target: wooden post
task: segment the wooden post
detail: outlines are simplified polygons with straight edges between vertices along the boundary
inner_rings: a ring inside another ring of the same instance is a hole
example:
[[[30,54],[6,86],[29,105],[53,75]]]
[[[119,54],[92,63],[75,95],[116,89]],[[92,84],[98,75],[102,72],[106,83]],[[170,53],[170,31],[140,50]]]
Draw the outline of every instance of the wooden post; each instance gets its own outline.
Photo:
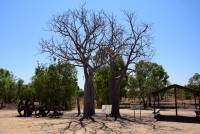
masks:
[[[155,116],[155,98],[156,100],[155,95],[153,95],[154,99],[154,118]]]
[[[178,115],[177,108],[177,97],[176,93],[177,95],[176,88],[175,86],[174,91],[175,101],[176,113],[176,117]]]
[[[158,94],[158,108],[160,108],[160,102],[159,104],[160,99],[159,96],[159,92]]]
[[[199,97],[199,111],[200,109],[200,92],[199,95],[198,99]]]
[[[77,108],[78,112],[77,116],[79,116],[81,114],[80,105],[80,101],[78,95],[76,99],[78,100],[76,100],[77,102]]]
[[[199,111],[200,109],[200,92],[199,94]]]
[[[140,107],[140,121],[141,119],[141,105]]]
[[[196,99],[196,94],[194,94],[195,104],[195,108],[197,111]]]

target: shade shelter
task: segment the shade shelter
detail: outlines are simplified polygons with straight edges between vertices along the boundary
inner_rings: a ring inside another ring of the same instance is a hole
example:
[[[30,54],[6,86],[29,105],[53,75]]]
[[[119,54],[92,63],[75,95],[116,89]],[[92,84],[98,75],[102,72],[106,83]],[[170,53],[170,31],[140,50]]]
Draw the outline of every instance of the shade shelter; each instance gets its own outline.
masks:
[[[158,107],[159,105],[159,94],[168,90],[173,89],[174,89],[175,104],[176,112],[176,116],[178,115],[177,108],[177,89],[185,90],[190,92],[194,94],[195,104],[195,108],[197,111],[197,103],[196,99],[198,96],[198,102],[199,104],[198,105],[200,110],[200,91],[195,90],[190,88],[181,86],[176,84],[174,84],[169,86],[156,91],[152,92],[152,94],[154,98],[154,113],[156,113],[155,105],[156,97],[158,98]]]

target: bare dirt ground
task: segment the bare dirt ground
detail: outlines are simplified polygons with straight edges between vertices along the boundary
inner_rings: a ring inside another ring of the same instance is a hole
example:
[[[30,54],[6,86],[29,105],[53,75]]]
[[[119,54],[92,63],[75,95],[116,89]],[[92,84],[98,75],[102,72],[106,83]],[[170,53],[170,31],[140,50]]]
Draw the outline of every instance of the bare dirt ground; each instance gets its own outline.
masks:
[[[101,109],[96,109],[96,115],[94,116],[95,122],[93,122],[90,120],[84,120],[81,124],[79,120],[81,117],[76,118],[76,110],[69,111],[65,111],[63,117],[54,119],[47,117],[18,117],[17,109],[0,109],[0,134],[51,134],[95,134],[145,134],[149,133],[156,134],[172,134],[170,133],[177,134],[200,134],[200,118],[197,118],[194,112],[194,109],[178,109],[179,116],[175,118],[175,109],[169,109],[160,111],[161,115],[157,120],[153,118],[152,110],[141,110],[141,121],[140,118],[140,111],[138,110],[135,111],[135,118],[134,115],[134,110],[124,109],[120,109],[121,115],[126,119],[117,119],[117,121],[110,117],[106,118],[105,114],[101,113]]]

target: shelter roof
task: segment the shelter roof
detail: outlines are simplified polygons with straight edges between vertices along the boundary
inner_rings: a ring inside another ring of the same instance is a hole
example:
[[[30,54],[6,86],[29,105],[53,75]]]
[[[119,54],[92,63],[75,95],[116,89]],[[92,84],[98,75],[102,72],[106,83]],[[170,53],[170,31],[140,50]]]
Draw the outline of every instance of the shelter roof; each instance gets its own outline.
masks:
[[[160,93],[164,92],[173,88],[176,88],[186,90],[197,95],[199,95],[200,93],[200,91],[196,90],[186,87],[181,86],[181,85],[174,84],[169,86],[168,86],[156,91],[152,92],[153,95],[156,95]]]

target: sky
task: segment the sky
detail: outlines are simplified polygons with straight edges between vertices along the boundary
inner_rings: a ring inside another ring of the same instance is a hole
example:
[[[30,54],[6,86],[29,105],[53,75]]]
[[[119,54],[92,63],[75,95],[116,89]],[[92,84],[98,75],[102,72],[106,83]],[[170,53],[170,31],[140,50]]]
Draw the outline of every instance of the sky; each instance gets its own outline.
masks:
[[[0,0],[0,68],[3,68],[13,72],[16,77],[25,80],[25,83],[29,83],[35,72],[35,68],[37,67],[37,63],[49,63],[49,59],[48,54],[39,54],[39,48],[40,50],[39,42],[41,38],[45,39],[49,39],[52,33],[47,30],[47,23],[49,22],[53,15],[58,15],[63,13],[69,9],[79,8],[85,1],[88,9],[100,10],[102,9],[107,12],[115,14],[120,18],[123,18],[122,10],[128,10],[136,13],[137,17],[141,20],[153,24],[152,32],[154,37],[152,46],[156,49],[156,53],[151,62],[155,62],[163,66],[163,67],[170,77],[169,79],[172,84],[177,84],[184,85],[188,84],[188,80],[196,73],[200,73],[200,0],[124,0],[68,0],[4,0]],[[82,69],[78,68],[78,83],[81,88],[83,88],[84,80]]]

